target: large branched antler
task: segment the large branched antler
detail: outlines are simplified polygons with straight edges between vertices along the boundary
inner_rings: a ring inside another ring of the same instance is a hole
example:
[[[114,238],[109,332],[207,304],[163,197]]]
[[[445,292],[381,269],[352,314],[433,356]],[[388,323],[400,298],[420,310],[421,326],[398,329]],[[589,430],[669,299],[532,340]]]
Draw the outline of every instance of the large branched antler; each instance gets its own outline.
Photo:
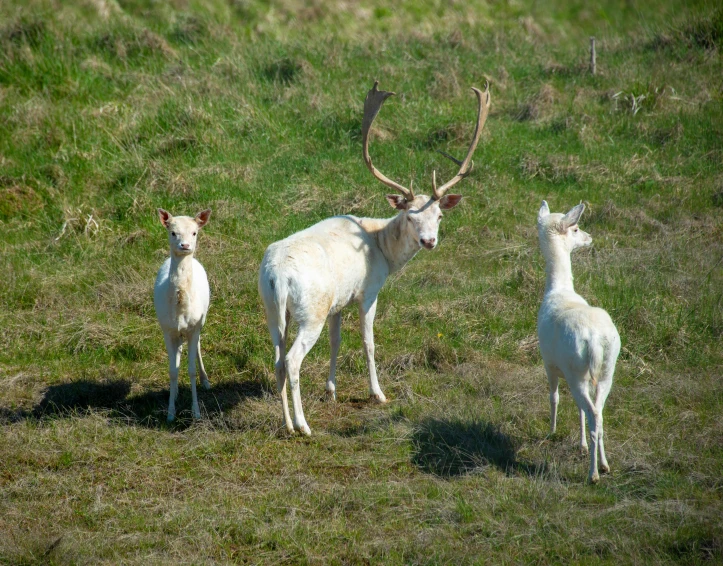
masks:
[[[384,184],[393,189],[401,193],[407,201],[412,201],[414,197],[413,191],[391,180],[374,167],[368,149],[370,128],[373,122],[386,99],[395,94],[394,92],[380,91],[377,89],[378,83],[376,80],[372,88],[367,94],[364,105],[364,112],[362,128],[363,148],[363,155],[365,163],[373,175]]]
[[[486,82],[484,93],[472,86],[472,88],[478,100],[478,113],[477,122],[472,141],[464,161],[460,161],[442,151],[439,152],[460,166],[458,173],[449,181],[440,187],[436,187],[436,172],[433,172],[433,200],[440,200],[448,190],[458,182],[470,174],[473,166],[472,157],[480,138],[481,132],[489,113],[491,101],[488,82]],[[484,105],[482,99],[483,94],[487,96]]]
[[[488,83],[486,81],[484,93],[475,87],[471,87],[478,100],[478,113],[475,131],[465,159],[461,161],[444,152],[438,151],[443,155],[457,164],[460,168],[457,174],[445,184],[438,188],[436,184],[436,172],[433,172],[433,200],[440,200],[451,187],[470,174],[473,166],[472,157],[480,138],[481,133],[489,113],[491,100]],[[370,130],[373,122],[386,99],[395,94],[394,92],[381,91],[377,89],[379,81],[375,81],[373,87],[367,94],[364,105],[364,114],[362,127],[363,149],[363,155],[365,163],[373,175],[384,184],[398,191],[409,201],[414,199],[413,191],[391,180],[374,167],[368,150]],[[486,98],[483,104],[483,94]]]

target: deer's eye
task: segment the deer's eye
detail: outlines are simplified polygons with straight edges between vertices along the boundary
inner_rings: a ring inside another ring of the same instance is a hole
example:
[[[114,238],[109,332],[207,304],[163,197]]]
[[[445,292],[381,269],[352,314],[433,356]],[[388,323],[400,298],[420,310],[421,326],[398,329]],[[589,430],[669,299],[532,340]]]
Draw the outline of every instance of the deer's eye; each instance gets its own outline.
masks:
[[[442,217],[441,213],[438,217],[438,222],[441,221]]]
[[[194,231],[192,235],[195,236],[196,236],[197,233],[195,232]]]
[[[407,220],[410,222],[412,222],[412,218],[409,216],[407,216]]]
[[[579,231],[578,227],[577,229],[576,227],[573,231],[576,233]]]
[[[175,234],[177,233],[173,232],[170,234],[174,237],[177,235]]]

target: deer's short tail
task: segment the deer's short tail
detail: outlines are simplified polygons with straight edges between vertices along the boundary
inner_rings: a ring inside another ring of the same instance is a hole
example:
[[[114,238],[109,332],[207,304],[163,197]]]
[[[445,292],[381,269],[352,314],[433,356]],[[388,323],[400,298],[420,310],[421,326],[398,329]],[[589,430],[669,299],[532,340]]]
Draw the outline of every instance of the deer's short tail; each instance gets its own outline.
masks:
[[[265,271],[262,266],[259,278],[259,291],[265,307],[269,328],[277,330],[280,337],[283,337],[286,329],[286,319],[288,292],[288,286],[285,278]]]
[[[593,386],[596,387],[598,383],[599,377],[602,373],[605,353],[603,345],[597,344],[590,344],[589,349],[589,370],[591,381]]]

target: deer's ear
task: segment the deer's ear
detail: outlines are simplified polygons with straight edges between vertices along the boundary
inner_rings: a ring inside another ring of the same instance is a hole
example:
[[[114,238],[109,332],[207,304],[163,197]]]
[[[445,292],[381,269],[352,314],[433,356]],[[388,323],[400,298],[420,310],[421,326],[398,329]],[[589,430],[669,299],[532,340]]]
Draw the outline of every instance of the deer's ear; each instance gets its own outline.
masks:
[[[393,208],[399,210],[408,210],[408,204],[404,196],[395,194],[387,194],[386,197],[387,200],[392,207]]]
[[[168,225],[171,219],[173,218],[171,214],[165,210],[161,208],[157,209],[161,224],[168,229]]]
[[[447,194],[439,200],[439,205],[440,209],[444,210],[448,210],[454,208],[462,200],[462,195],[454,194]]]
[[[195,220],[199,228],[204,226],[208,221],[210,217],[211,213],[211,209],[207,209],[201,212],[196,215]]]
[[[548,204],[544,199],[538,212],[538,221],[539,221],[548,216],[549,216],[550,212]]]
[[[569,211],[561,220],[561,224],[564,230],[579,223],[580,218],[585,208],[585,204],[580,203]]]

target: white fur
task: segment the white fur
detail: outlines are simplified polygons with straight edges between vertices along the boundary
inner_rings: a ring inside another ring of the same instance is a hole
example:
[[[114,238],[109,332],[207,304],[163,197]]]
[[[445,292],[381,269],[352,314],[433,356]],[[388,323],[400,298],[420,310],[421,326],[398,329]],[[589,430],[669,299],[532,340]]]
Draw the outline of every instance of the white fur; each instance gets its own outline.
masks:
[[[192,398],[192,411],[194,418],[200,418],[196,389],[196,357],[200,366],[201,382],[204,388],[209,389],[210,385],[201,357],[200,336],[206,317],[209,305],[210,295],[206,272],[203,267],[193,256],[196,246],[198,230],[207,222],[211,210],[203,211],[194,218],[184,216],[176,218],[159,208],[160,221],[168,230],[171,254],[158,271],[154,289],[154,301],[157,317],[163,332],[169,358],[170,392],[168,411],[168,422],[175,418],[175,403],[178,392],[178,376],[183,340],[187,341],[189,346],[188,361]]]
[[[286,427],[291,432],[297,430],[307,435],[311,433],[302,409],[299,382],[300,367],[303,359],[316,342],[328,317],[331,347],[330,371],[326,386],[327,397],[336,399],[336,360],[341,339],[341,309],[355,301],[359,307],[361,330],[369,373],[370,396],[377,401],[386,403],[386,398],[379,386],[374,359],[373,324],[378,294],[389,274],[399,271],[423,246],[430,249],[436,246],[441,210],[451,208],[459,202],[460,195],[447,195],[437,202],[426,196],[418,196],[409,204],[399,195],[387,195],[390,204],[402,212],[390,219],[357,218],[351,215],[332,217],[269,246],[261,263],[259,275],[259,291],[265,306],[267,322],[275,350],[275,369]],[[287,333],[291,316],[299,323],[298,337],[286,355]],[[293,423],[290,417],[286,389],[287,374],[291,389],[294,414]]]
[[[587,417],[591,441],[589,481],[594,483],[599,480],[597,455],[600,454],[600,468],[605,472],[610,471],[603,445],[603,408],[612,385],[616,362],[621,346],[619,335],[608,313],[602,309],[591,306],[574,291],[570,255],[573,250],[590,245],[592,241],[590,235],[579,229],[577,225],[584,208],[583,204],[577,205],[565,215],[550,212],[547,204],[544,200],[538,214],[538,230],[540,245],[546,264],[546,289],[538,315],[538,334],[541,353],[549,381],[551,413],[551,433],[555,433],[557,408],[559,399],[558,386],[559,377],[565,377],[579,410],[581,430],[581,447],[584,452],[588,449],[585,433],[585,417]],[[590,398],[590,385],[596,386],[595,401]]]

